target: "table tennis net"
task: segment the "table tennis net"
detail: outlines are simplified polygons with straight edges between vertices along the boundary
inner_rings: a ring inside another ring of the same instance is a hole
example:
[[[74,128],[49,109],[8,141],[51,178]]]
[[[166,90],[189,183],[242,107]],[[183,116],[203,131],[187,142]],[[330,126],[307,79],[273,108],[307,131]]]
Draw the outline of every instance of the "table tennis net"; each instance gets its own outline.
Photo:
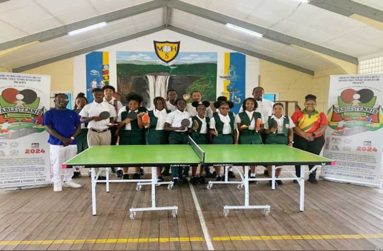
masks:
[[[205,153],[199,145],[189,136],[188,139],[189,139],[189,143],[196,154],[199,158],[202,163],[205,161]]]

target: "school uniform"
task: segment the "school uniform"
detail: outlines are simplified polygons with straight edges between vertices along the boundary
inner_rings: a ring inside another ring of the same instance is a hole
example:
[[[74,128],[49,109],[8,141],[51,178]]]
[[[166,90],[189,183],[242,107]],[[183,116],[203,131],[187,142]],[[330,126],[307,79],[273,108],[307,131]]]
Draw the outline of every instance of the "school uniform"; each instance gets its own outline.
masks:
[[[198,144],[208,144],[209,142],[208,132],[209,128],[210,121],[209,117],[200,118],[198,115],[191,117],[191,123],[189,127],[192,129],[191,132],[190,137]]]
[[[188,103],[185,110],[192,116],[197,116],[198,112],[197,113],[196,107],[193,106],[192,103]],[[213,114],[212,108],[208,107],[206,109],[206,117],[211,118]]]
[[[170,101],[166,101],[166,105],[167,109],[171,112],[178,110],[176,106],[170,103]]]
[[[89,147],[95,145],[110,145],[111,141],[111,133],[109,129],[110,118],[101,120],[97,121],[92,120],[88,122],[87,129],[88,127],[87,142]],[[94,101],[92,103],[85,105],[79,114],[82,117],[88,117],[99,116],[100,113],[105,111],[110,113],[111,118],[116,117],[116,113],[114,107],[106,102],[98,103]]]
[[[177,109],[177,110],[170,113],[168,115],[165,122],[171,125],[171,127],[181,127],[181,122],[183,119],[187,119],[191,118],[189,113],[185,111],[181,112],[181,111]],[[182,130],[171,131],[169,134],[169,144],[188,144],[188,129],[186,128]]]
[[[262,144],[262,139],[260,133],[256,132],[255,128],[256,126],[256,122],[258,119],[262,120],[262,115],[258,112],[253,111],[249,112],[250,111],[246,111],[239,113],[236,117],[236,124],[246,125],[248,126],[246,129],[239,131],[239,144]]]
[[[119,144],[122,145],[144,145],[145,143],[145,137],[144,130],[143,128],[139,128],[137,119],[133,120],[129,123],[125,125],[125,127],[120,129],[119,134],[120,139]],[[138,113],[138,109],[134,111],[129,111],[126,106],[120,109],[119,112],[117,119],[117,122],[120,122],[126,119],[129,112],[134,112]]]
[[[234,139],[233,137],[234,133],[235,128],[236,130],[235,118],[233,113],[229,111],[228,115],[224,116],[218,112],[214,112],[212,117],[210,121],[210,129],[214,129],[217,131],[218,135],[214,136],[212,143],[215,144],[234,144]]]
[[[291,118],[287,116],[282,116],[278,118],[274,115],[271,116],[269,116],[268,121],[264,124],[264,128],[267,129],[273,128],[274,124],[278,125],[277,126],[277,130],[275,133],[271,133],[267,135],[266,140],[266,144],[283,144],[287,145],[289,142],[289,130],[295,127],[295,125]]]
[[[122,103],[119,101],[114,97],[113,97],[108,101],[104,96],[104,101],[108,103],[114,107],[116,115],[117,113],[118,115],[119,110],[123,107]],[[117,125],[112,125],[114,126],[110,126],[111,136],[112,136],[111,141],[111,145],[116,145],[117,141],[117,136],[115,136],[115,133],[117,129]]]
[[[150,122],[146,132],[146,143],[149,145],[163,144],[167,144],[168,142],[168,132],[164,130],[164,126],[169,111],[165,109],[163,109],[160,111],[156,109],[153,110],[148,112]]]

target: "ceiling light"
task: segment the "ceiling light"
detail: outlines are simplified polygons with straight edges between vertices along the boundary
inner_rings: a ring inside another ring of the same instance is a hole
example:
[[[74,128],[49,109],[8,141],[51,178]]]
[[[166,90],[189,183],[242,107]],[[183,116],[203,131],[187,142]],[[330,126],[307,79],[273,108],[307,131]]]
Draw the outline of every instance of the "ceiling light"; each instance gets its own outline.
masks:
[[[293,1],[304,3],[308,3],[311,1],[309,0],[295,0]]]
[[[69,32],[68,35],[74,35],[96,29],[106,26],[107,23],[106,22],[102,22],[102,23],[95,24],[87,27],[72,31]]]
[[[237,31],[242,32],[247,34],[258,38],[262,38],[263,36],[263,34],[247,29],[243,28],[239,26],[238,26],[228,23],[227,22],[225,26],[229,28]]]

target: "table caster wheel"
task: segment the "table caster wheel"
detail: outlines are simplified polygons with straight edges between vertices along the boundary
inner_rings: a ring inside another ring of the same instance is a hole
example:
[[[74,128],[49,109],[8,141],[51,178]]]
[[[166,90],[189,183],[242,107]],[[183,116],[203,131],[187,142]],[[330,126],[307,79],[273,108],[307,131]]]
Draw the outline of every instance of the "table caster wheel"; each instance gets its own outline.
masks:
[[[239,184],[237,187],[237,189],[242,190],[243,188],[243,184]]]
[[[140,191],[142,187],[141,185],[137,185],[136,187],[136,191]]]
[[[207,189],[210,190],[211,190],[211,189],[213,185],[214,184],[209,183],[207,186]]]
[[[229,209],[224,209],[223,212],[224,216],[227,217],[229,213]]]
[[[176,218],[177,214],[177,210],[172,210],[172,214],[173,218]]]
[[[172,190],[173,188],[173,183],[172,183],[168,185],[167,188],[168,190]]]
[[[267,216],[270,214],[270,209],[264,209],[263,212],[264,215]]]
[[[130,215],[130,219],[133,220],[135,219],[136,213],[137,212],[131,212]]]

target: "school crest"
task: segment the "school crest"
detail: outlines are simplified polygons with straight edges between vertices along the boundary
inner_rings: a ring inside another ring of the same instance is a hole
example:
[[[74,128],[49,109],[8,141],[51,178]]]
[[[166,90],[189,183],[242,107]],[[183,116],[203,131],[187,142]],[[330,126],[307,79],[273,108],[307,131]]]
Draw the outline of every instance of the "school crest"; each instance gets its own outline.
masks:
[[[154,43],[155,51],[159,59],[161,59],[163,62],[168,63],[173,60],[175,59],[178,54],[180,47],[180,41],[176,42],[162,41],[154,41]]]

